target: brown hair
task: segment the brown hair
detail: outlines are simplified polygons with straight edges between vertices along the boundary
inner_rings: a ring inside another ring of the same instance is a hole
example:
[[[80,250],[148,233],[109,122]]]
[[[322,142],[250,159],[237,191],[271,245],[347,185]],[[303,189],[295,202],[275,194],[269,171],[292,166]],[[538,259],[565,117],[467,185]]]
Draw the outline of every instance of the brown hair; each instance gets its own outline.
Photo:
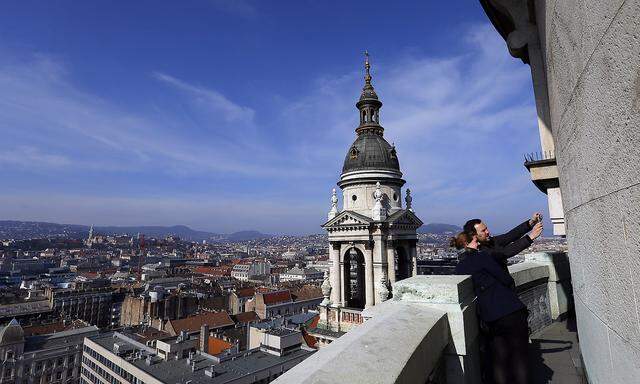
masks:
[[[455,247],[457,249],[461,249],[465,248],[466,245],[472,241],[473,241],[473,236],[468,233],[463,231],[463,232],[458,233],[455,237],[450,238],[450,245],[451,247]]]

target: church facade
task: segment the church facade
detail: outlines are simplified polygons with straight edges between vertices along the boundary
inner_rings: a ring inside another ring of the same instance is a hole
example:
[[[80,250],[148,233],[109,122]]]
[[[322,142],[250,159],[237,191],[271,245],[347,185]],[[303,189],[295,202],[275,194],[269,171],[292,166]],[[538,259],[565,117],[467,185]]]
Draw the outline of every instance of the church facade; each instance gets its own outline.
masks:
[[[342,192],[342,209],[338,209],[338,198],[335,188],[331,199],[332,206],[328,216],[328,221],[321,226],[328,232],[330,260],[331,264],[328,278],[323,285],[325,299],[320,307],[321,321],[326,328],[336,331],[345,331],[362,322],[361,311],[384,301],[392,295],[391,287],[394,282],[416,274],[416,231],[423,223],[416,215],[411,206],[412,197],[408,188],[403,200],[402,188],[405,184],[395,147],[384,139],[384,130],[379,121],[379,112],[382,105],[372,85],[368,55],[365,64],[365,84],[356,106],[359,112],[360,123],[356,130],[356,139],[347,151],[340,179],[337,184]]]

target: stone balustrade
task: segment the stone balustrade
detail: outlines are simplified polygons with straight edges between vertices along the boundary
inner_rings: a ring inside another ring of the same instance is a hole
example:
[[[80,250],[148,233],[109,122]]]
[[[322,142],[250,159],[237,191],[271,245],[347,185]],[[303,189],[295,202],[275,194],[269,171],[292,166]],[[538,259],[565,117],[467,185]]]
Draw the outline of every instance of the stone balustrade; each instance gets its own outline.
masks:
[[[474,384],[480,382],[478,342],[478,326],[472,282],[469,276],[443,275],[424,276],[419,275],[393,283],[393,298],[363,311],[362,315],[364,322],[278,378],[274,383],[280,384],[363,383],[457,383]],[[517,292],[530,311],[529,323],[535,333],[566,313],[570,304],[570,281],[564,265],[567,255],[555,253],[537,253],[526,256],[524,263],[508,267],[516,283]]]

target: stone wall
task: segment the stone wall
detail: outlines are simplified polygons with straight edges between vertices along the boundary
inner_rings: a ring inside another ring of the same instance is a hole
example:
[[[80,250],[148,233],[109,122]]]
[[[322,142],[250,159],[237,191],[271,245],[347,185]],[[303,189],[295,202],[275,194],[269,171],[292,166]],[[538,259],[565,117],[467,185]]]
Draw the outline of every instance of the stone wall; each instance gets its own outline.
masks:
[[[637,382],[640,375],[640,81],[640,2],[632,0],[578,1],[548,0],[543,10],[543,22],[538,26],[543,42],[549,93],[550,109],[565,212],[573,288],[582,355],[590,383],[624,383]]]
[[[476,384],[480,382],[478,323],[473,285],[470,276],[441,275],[433,276],[419,275],[397,282],[393,284],[394,297],[361,312],[365,322],[351,330],[276,380],[277,384],[294,383],[298,384],[341,383],[423,383]],[[555,287],[562,273],[556,273],[556,262],[563,260],[545,253],[531,255],[532,260],[508,267],[519,292],[533,316],[528,320],[536,332],[551,323],[554,294],[563,290],[550,291],[549,287]],[[566,312],[568,306],[559,306],[559,311],[553,319],[560,317]]]

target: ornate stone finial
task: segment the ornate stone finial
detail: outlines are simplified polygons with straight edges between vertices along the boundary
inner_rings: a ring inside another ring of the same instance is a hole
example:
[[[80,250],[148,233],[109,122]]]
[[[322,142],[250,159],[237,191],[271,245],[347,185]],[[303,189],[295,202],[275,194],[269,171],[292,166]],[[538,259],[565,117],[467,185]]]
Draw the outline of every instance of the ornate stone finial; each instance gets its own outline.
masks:
[[[378,301],[383,302],[387,300],[389,296],[389,289],[387,288],[386,281],[386,277],[384,273],[381,276],[379,281],[375,283],[376,292],[378,296]]]
[[[412,203],[411,189],[407,189],[406,192],[405,203],[406,201],[406,209],[412,212],[413,212]]]
[[[324,297],[323,302],[322,300],[321,305],[326,305],[324,306],[331,304],[330,297],[331,292],[332,288],[329,279],[329,275],[328,271],[324,271],[324,278],[323,282],[321,286],[322,293]]]
[[[332,191],[331,204],[332,204],[330,212],[328,214],[328,219],[330,220],[335,217],[338,213],[338,207],[337,209],[338,200],[335,187]]]
[[[383,192],[382,194],[380,182],[376,182],[376,189],[374,193],[375,204],[372,210],[372,218],[377,221],[381,221],[386,219],[386,209],[383,207],[382,202]]]

